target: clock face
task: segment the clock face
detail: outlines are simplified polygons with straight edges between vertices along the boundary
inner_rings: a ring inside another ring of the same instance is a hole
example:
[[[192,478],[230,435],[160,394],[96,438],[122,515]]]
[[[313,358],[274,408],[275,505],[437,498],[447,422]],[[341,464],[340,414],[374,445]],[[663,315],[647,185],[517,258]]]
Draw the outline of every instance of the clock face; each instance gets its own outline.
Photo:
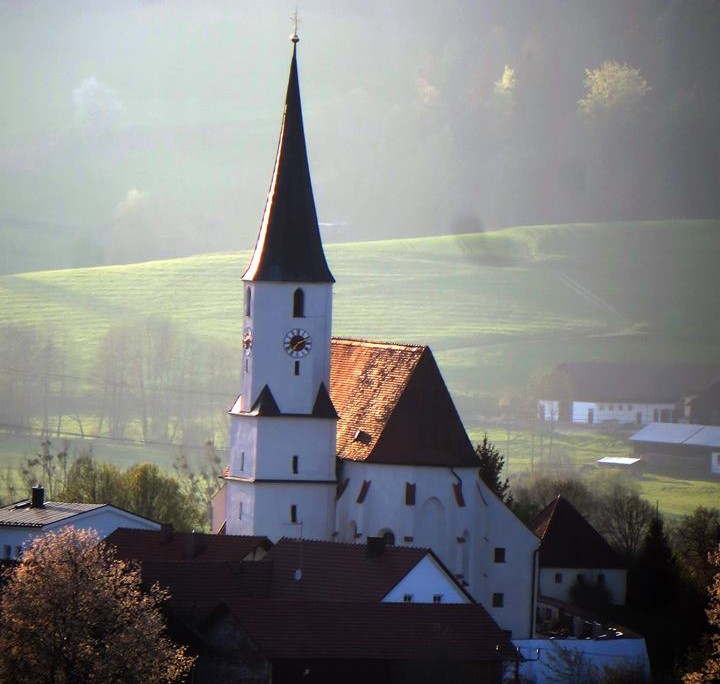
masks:
[[[306,331],[300,328],[294,328],[285,335],[284,342],[284,348],[287,354],[294,358],[299,358],[305,356],[310,352],[312,345],[312,340],[310,334]]]
[[[251,353],[252,347],[253,338],[252,333],[252,329],[248,327],[244,328],[243,343],[243,347],[245,355],[249,355]]]

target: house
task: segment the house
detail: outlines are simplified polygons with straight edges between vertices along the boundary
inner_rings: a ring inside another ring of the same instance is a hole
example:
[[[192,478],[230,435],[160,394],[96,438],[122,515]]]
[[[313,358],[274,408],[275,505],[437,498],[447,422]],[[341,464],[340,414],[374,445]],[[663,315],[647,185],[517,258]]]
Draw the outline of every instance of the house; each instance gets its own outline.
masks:
[[[539,568],[538,610],[543,611],[543,601],[547,599],[572,604],[572,590],[578,585],[603,586],[612,604],[621,605],[625,604],[627,569],[622,559],[565,497],[558,496],[530,521],[529,526],[540,539]]]
[[[640,456],[650,465],[662,462],[664,466],[673,466],[682,470],[685,476],[706,477],[710,475],[720,476],[720,426],[709,426],[683,423],[670,425],[659,423],[653,423],[644,427],[629,438],[636,456]]]
[[[171,593],[166,608],[171,636],[199,655],[192,681],[313,682],[362,682],[373,676],[377,681],[408,681],[436,666],[481,680],[500,683],[505,666],[517,657],[508,635],[468,593],[429,549],[387,545],[383,538],[370,538],[365,545],[283,538],[273,545],[265,539],[230,535],[207,535],[119,530],[107,538],[122,558],[140,560],[144,584],[160,583]]]
[[[698,364],[646,364],[590,362],[585,363],[564,363],[555,368],[548,378],[544,391],[548,394],[538,400],[538,414],[541,419],[551,421],[564,421],[589,425],[613,422],[624,424],[642,425],[651,422],[675,422],[679,417],[675,410],[680,398],[696,393],[707,385],[708,378],[720,376],[720,367]]]
[[[145,530],[160,530],[160,524],[110,505],[45,501],[45,495],[43,486],[32,487],[32,498],[0,508],[0,547],[3,559],[16,559],[22,551],[23,545],[49,531],[55,531],[69,525],[82,529],[95,529],[102,539],[118,528],[123,527]]]
[[[275,542],[284,537],[343,542],[360,542],[382,536],[388,545],[431,547],[435,557],[489,612],[496,622],[517,637],[533,634],[535,553],[539,541],[480,480],[477,459],[430,349],[426,346],[331,338],[333,277],[323,253],[305,143],[295,41],[279,143],[270,189],[255,249],[242,279],[243,317],[238,345],[242,350],[239,394],[231,408],[229,462],[213,506],[213,531],[234,535],[261,535]]]

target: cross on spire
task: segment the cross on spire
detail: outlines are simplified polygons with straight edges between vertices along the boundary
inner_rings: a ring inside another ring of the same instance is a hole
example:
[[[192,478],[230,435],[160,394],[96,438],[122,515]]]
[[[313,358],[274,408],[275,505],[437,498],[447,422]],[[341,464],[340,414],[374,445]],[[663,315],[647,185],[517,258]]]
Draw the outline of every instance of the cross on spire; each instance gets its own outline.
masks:
[[[298,26],[301,21],[300,17],[299,19],[297,8],[296,8],[293,16],[290,18],[293,23],[293,32],[290,37],[291,42],[295,44],[299,41]]]

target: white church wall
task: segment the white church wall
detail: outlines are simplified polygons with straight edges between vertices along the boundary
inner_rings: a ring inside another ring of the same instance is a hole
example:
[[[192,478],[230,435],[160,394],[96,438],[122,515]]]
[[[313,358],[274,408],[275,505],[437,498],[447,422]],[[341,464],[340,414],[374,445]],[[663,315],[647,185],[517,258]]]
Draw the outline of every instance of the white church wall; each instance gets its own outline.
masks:
[[[431,555],[427,554],[382,600],[385,603],[411,602],[418,603],[442,603],[463,604],[470,603],[470,599],[464,594],[453,580]]]
[[[307,479],[335,480],[335,421],[330,419],[319,419],[303,417],[257,418],[253,417],[234,417],[232,429],[234,433],[231,443],[231,476],[264,479],[289,479],[300,481]]]
[[[362,537],[375,536],[389,529],[393,532],[396,544],[430,547],[455,576],[465,583],[470,594],[485,606],[501,627],[512,630],[515,636],[530,636],[532,629],[534,598],[534,568],[539,541],[479,479],[476,468],[456,468],[379,465],[342,461],[339,479],[349,478],[349,482],[337,504],[337,528],[339,541],[361,541]],[[415,484],[415,505],[406,505],[406,483]],[[462,481],[462,495],[465,505],[459,505],[454,486]],[[370,482],[364,500],[360,503],[364,482]],[[357,528],[357,536],[352,539],[353,521]]]
[[[252,345],[250,353],[245,355],[241,386],[241,410],[249,412],[254,402],[265,384],[269,386],[282,413],[310,413],[321,381],[329,388],[329,369],[332,308],[332,287],[328,284],[258,282],[244,285],[252,289],[251,304],[251,315],[243,318],[243,331],[252,330]],[[296,327],[310,333],[312,341],[311,349],[305,356],[295,357],[288,354],[285,347],[285,336]],[[297,288],[301,288],[305,295],[304,317],[293,317],[293,294]]]
[[[331,539],[334,526],[334,509],[335,483],[328,484],[307,482],[300,486],[292,482],[240,482],[227,480],[227,534],[248,535],[265,535],[274,542],[283,537],[314,539]]]

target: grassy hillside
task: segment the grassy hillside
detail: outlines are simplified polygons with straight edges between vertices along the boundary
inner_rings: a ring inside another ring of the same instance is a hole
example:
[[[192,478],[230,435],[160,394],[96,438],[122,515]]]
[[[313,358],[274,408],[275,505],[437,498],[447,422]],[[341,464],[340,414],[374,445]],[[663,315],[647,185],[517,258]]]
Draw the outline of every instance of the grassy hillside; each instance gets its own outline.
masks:
[[[653,222],[519,227],[490,233],[326,246],[327,256],[336,279],[333,333],[339,335],[428,344],[432,347],[469,431],[476,437],[491,423],[487,416],[497,413],[498,396],[509,393],[523,394],[531,373],[567,360],[664,361],[720,362],[720,317],[717,312],[717,259],[720,254],[720,221]],[[99,341],[113,324],[152,314],[164,314],[199,339],[218,340],[239,350],[241,319],[241,277],[250,253],[232,253],[122,266],[20,274],[0,277],[0,326],[33,326],[52,335],[68,352],[69,374],[89,377]],[[563,453],[582,463],[584,454],[616,448],[610,444],[588,447],[584,441],[570,440]],[[228,378],[239,375],[239,353],[227,359]],[[678,488],[676,484],[656,480],[647,495]],[[512,449],[515,466],[527,465],[528,451]],[[232,397],[217,397],[220,410]]]
[[[717,258],[720,253],[720,221],[684,221],[520,227],[493,233],[327,246],[327,255],[336,279],[334,334],[430,344],[467,419],[473,420],[473,397],[494,398],[507,387],[522,389],[533,370],[568,360],[604,359],[630,361],[720,361],[720,318],[717,314]],[[237,344],[240,337],[241,277],[248,253],[210,255],[132,265],[21,274],[0,277],[0,325],[39,326],[79,352],[79,373],[93,358],[99,339],[115,322],[153,313],[168,315],[178,324],[201,337]]]

